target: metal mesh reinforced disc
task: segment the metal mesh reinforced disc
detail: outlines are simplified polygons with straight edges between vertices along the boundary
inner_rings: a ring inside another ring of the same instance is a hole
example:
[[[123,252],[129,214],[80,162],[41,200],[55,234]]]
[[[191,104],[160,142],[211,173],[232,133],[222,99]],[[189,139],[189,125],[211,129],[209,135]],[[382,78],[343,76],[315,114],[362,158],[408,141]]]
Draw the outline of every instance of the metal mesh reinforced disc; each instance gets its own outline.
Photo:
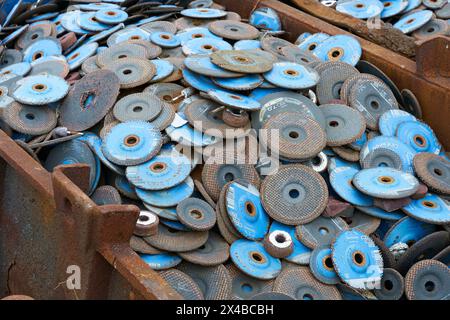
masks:
[[[208,267],[195,265],[187,262],[183,262],[176,268],[187,274],[194,280],[201,290],[206,300],[230,300],[232,293],[232,280],[229,272],[224,265],[220,264],[216,266]]]
[[[221,68],[211,62],[209,54],[200,54],[198,55],[190,55],[184,59],[184,63],[186,67],[192,71],[206,76],[222,78],[234,78],[243,76],[243,74],[229,71]]]
[[[206,202],[200,199],[196,198],[187,198],[179,203],[177,206],[177,214],[179,221],[191,229],[197,231],[205,231],[210,229],[215,226],[216,220],[216,215],[214,209]]]
[[[419,153],[414,156],[413,162],[415,171],[420,180],[432,189],[438,192],[446,194],[450,194],[450,162],[443,157],[430,153]]]
[[[215,232],[211,231],[210,230],[208,239],[204,245],[195,250],[186,252],[180,252],[179,255],[185,260],[193,264],[204,266],[214,266],[219,265],[227,261],[229,257],[229,246],[227,242],[219,235]]]
[[[388,268],[384,268],[383,272],[383,276],[381,280],[381,286],[379,289],[375,289],[374,292],[375,296],[380,300],[399,300],[403,296],[404,290],[404,278],[399,272],[394,269]]]
[[[223,111],[218,110],[221,106],[217,103],[213,101],[204,99],[197,99],[188,104],[184,110],[184,114],[189,123],[197,130],[204,132],[212,136],[221,137],[227,137],[230,132],[234,132],[235,128],[224,123],[221,116]],[[244,127],[241,129],[245,130],[250,129],[250,122]]]
[[[14,130],[21,133],[35,135],[41,135],[49,132],[57,125],[57,117],[55,112],[51,109],[45,106],[35,106],[23,105],[13,101],[3,112],[3,120]]]
[[[84,61],[82,65],[81,66],[81,70],[86,74],[96,71],[100,69],[97,64],[96,61],[97,57],[96,55],[91,57],[90,57]]]
[[[186,300],[204,300],[204,297],[202,291],[193,279],[182,271],[174,269],[170,269],[159,272],[159,275],[177,292]]]
[[[153,84],[145,88],[143,92],[147,92],[156,96],[167,103],[173,103],[170,101],[181,95],[181,91],[186,88],[184,88],[184,87],[174,83],[156,83],[158,84]]]
[[[126,43],[138,45],[146,49],[147,53],[147,59],[151,60],[156,58],[160,56],[162,52],[162,48],[148,41],[142,40],[135,40],[131,39],[126,41]]]
[[[330,246],[332,242],[339,233],[346,230],[349,230],[349,227],[345,221],[341,217],[327,218],[320,216],[319,217],[310,222],[306,224],[300,225],[296,227],[296,236],[303,244],[312,249],[314,249],[320,246]]]
[[[173,252],[184,252],[194,250],[200,247],[205,244],[208,238],[208,232],[182,231],[174,230],[159,224],[158,228],[158,232],[156,235],[145,237],[145,241],[151,245],[159,249],[168,251]]]
[[[245,274],[238,269],[233,263],[228,263],[230,264],[225,265],[229,272],[232,280],[232,300],[244,300],[248,299],[257,294],[265,292],[271,292],[273,288],[273,284],[274,280],[262,280],[251,277]]]
[[[316,90],[317,97],[320,104],[325,104],[330,103],[331,100],[340,99],[340,91],[343,84],[349,77],[353,75],[359,73],[357,69],[350,65],[342,62],[325,62],[327,63],[319,64],[320,68],[316,68],[320,75],[320,79],[317,85]]]
[[[361,162],[361,166],[363,169],[374,168],[378,167],[382,164],[387,164],[387,166],[398,170],[402,170],[402,161],[399,155],[394,151],[390,149],[384,148],[378,148],[371,151],[363,158]]]
[[[63,101],[59,109],[60,114],[59,121],[61,125],[66,127],[70,130],[79,131],[83,131],[88,129],[100,121],[114,104],[119,93],[119,79],[115,74],[107,70],[99,70],[88,74],[74,84],[66,97]]]
[[[246,180],[251,184],[258,188],[260,185],[260,179],[258,173],[252,164],[212,164],[206,163],[203,168],[202,175],[202,181],[204,186],[208,193],[214,201],[218,200],[221,189],[225,186],[226,183],[237,179],[242,179]]]
[[[316,218],[325,210],[328,199],[328,189],[326,184],[322,177],[311,168],[301,165],[288,165],[280,168],[277,173],[266,177],[261,186],[261,201],[268,214],[275,220],[288,225],[295,225],[304,224],[310,222]]]
[[[212,62],[220,67],[231,71],[245,73],[263,73],[268,71],[272,69],[273,65],[273,61],[269,60],[254,52],[249,51],[231,50],[223,50],[211,54],[211,62]]]
[[[161,131],[167,128],[172,122],[175,116],[175,112],[171,105],[167,103],[163,103],[161,111],[159,115],[152,121],[150,123]]]
[[[119,79],[121,89],[127,89],[136,87],[144,84],[152,79],[156,73],[156,69],[154,65],[149,61],[136,58],[124,58],[113,61],[104,66],[105,69],[112,71],[116,74]]]
[[[69,72],[69,65],[65,60],[52,57],[47,58],[42,58],[31,63],[32,68],[29,74],[30,75],[49,74],[63,78],[67,76]]]
[[[151,121],[155,119],[160,113],[164,104],[158,97],[149,93],[135,93],[124,97],[118,101],[116,103],[113,109],[113,113],[115,118],[123,122],[137,120],[147,121]]]
[[[149,22],[144,24],[140,26],[140,28],[150,33],[155,32],[164,32],[173,33],[173,34],[177,33],[177,28],[175,24],[171,22],[167,21],[152,21],[154,22]]]
[[[208,25],[208,29],[213,33],[221,37],[232,40],[250,40],[258,38],[260,32],[256,28],[251,25],[242,22],[230,20],[219,20],[212,22]]]
[[[325,117],[327,126],[326,128],[327,142],[327,146],[340,146],[348,144],[355,141],[362,135],[366,128],[364,117],[362,116],[360,112],[345,105],[334,104],[320,105],[320,107]]]
[[[111,47],[107,48],[97,55],[97,59],[96,62],[99,67],[104,67],[109,64],[113,63],[114,61],[119,60],[125,58],[129,58],[148,59],[148,52],[146,48],[137,44],[130,43],[126,42],[121,42],[123,43],[116,44]]]
[[[447,21],[439,19],[431,19],[431,20],[419,29],[414,32],[413,32],[412,36],[416,38],[416,39],[423,40],[428,39],[434,36],[440,35],[444,35],[445,36],[449,29]]]
[[[354,84],[360,79],[366,79],[370,80],[379,81],[380,79],[375,76],[370,74],[362,73],[361,74],[357,73],[358,74],[354,74],[346,79],[342,85],[340,92],[340,99],[344,101],[347,105],[348,101],[348,97],[350,93],[350,91]]]
[[[308,267],[299,267],[288,268],[283,270],[274,282],[274,291],[286,294],[293,297],[298,300],[342,300],[341,294],[335,286],[322,283],[314,277]]]
[[[407,250],[403,255],[401,255],[397,262],[396,268],[401,274],[405,275],[412,266],[416,262],[421,260],[433,258],[439,252],[450,244],[450,234],[446,231],[438,231],[424,237],[416,242],[411,246]]]
[[[262,106],[260,110],[254,111],[252,114],[252,127],[255,129],[260,129],[265,122],[271,117],[279,114],[283,112],[299,112],[302,116],[310,118],[318,122],[324,131],[326,127],[325,119],[321,110],[317,105],[308,98],[300,94],[289,91],[284,92],[278,92],[266,95],[266,96],[259,100]]]
[[[32,26],[29,26],[26,32],[22,33],[20,37],[18,38],[16,42],[16,46],[21,49],[25,48],[33,42],[34,42],[44,37],[50,37],[52,32],[52,25],[48,23],[40,23]]]
[[[366,120],[368,128],[376,131],[378,127],[378,121],[381,115],[385,112],[392,109],[398,109],[398,103],[392,91],[385,83],[380,80],[376,81],[367,79],[360,79],[355,82],[350,91],[348,98],[348,102],[351,107],[361,112]]]
[[[260,132],[260,137],[262,144],[275,153],[287,158],[303,160],[311,158],[318,154],[326,146],[326,135],[318,123],[310,118],[303,117],[300,113],[292,112],[288,112],[279,114],[270,118],[262,127],[266,131]]]
[[[98,205],[104,205],[117,204],[117,205],[122,203],[120,194],[119,193],[117,189],[113,187],[108,185],[104,185],[97,188],[91,196],[91,199]]]
[[[409,300],[447,300],[450,298],[449,294],[450,290],[450,269],[444,264],[438,261],[432,260],[424,260],[415,264],[408,272],[405,278],[405,289],[406,295]]]

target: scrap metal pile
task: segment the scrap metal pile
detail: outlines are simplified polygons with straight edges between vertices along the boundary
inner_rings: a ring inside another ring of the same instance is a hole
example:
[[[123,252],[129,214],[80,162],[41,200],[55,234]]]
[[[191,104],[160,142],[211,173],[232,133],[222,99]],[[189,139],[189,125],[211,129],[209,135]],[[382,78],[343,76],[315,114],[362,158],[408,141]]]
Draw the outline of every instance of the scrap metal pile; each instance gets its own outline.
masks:
[[[85,163],[91,167],[88,193],[95,204],[133,204],[142,209],[129,245],[185,299],[448,299],[450,291],[450,204],[450,162],[432,129],[421,120],[420,104],[409,89],[400,90],[379,68],[361,59],[362,51],[357,39],[349,35],[301,34],[295,44],[283,39],[283,26],[276,12],[268,8],[255,9],[247,20],[208,0],[164,4],[134,0],[77,1],[60,4],[44,4],[8,18],[11,23],[2,29],[0,80],[1,128],[50,172],[58,165]]]

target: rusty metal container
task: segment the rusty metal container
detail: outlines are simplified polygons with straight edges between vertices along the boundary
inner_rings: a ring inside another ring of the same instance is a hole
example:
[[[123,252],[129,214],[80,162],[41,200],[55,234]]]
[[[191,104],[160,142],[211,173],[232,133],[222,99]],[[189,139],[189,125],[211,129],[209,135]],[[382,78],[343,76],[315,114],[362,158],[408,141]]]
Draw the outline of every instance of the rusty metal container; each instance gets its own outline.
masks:
[[[139,213],[137,207],[126,205],[96,206],[85,193],[89,181],[88,167],[84,165],[71,165],[59,168],[52,173],[48,172],[4,133],[0,132],[0,297],[12,294],[25,294],[37,299],[180,299],[179,295],[139,258],[128,244]],[[417,63],[407,58],[362,39],[358,39],[363,47],[363,58],[377,65],[401,88],[407,88],[416,93],[423,107],[424,118],[435,130],[445,146],[450,147],[449,117],[450,99],[449,45],[447,39],[437,39],[423,45],[418,52]],[[240,1],[220,0],[228,9],[239,13],[246,19],[251,11],[260,6],[266,6],[277,10],[281,17],[289,39],[294,40],[302,32],[325,32],[331,34],[346,33],[338,28],[275,0],[254,0]],[[81,284],[80,288],[69,288],[66,283],[74,266],[79,267]],[[446,53],[447,59],[438,58]]]

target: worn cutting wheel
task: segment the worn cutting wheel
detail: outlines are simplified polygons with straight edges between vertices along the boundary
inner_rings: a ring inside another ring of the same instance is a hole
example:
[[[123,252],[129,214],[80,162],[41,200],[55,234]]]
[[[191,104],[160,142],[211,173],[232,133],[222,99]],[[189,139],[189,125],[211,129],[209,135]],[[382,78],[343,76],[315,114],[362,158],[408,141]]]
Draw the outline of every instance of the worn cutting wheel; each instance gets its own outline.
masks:
[[[312,221],[306,224],[300,225],[296,227],[296,236],[303,244],[312,249],[322,246],[330,246],[332,242],[341,231],[349,230],[349,227],[345,221],[341,217],[327,218],[320,216]]]
[[[287,158],[292,159],[304,160],[312,158],[320,152],[326,145],[326,135],[318,123],[310,118],[303,117],[300,113],[289,112],[282,113],[272,117],[261,127],[266,130],[266,134],[262,134],[260,137],[262,144],[273,152]]]
[[[226,265],[232,279],[232,300],[241,300],[248,299],[255,295],[260,293],[271,292],[273,288],[273,280],[262,280],[251,277],[242,272],[232,263]]]
[[[422,260],[424,261],[417,262],[408,272],[405,278],[405,289],[406,295],[409,300],[439,300],[443,299],[446,300],[449,298],[448,294],[450,291],[450,269],[444,264],[438,261],[432,260]]]
[[[220,236],[216,233],[210,230],[208,239],[205,244],[197,249],[191,251],[179,253],[180,257],[189,262],[196,265],[207,266],[216,266],[226,262],[229,257],[229,246],[227,242]]]
[[[323,283],[332,285],[340,282],[340,280],[334,269],[331,256],[332,251],[329,246],[320,246],[313,250],[310,261],[310,268],[312,273],[317,279]]]
[[[216,52],[211,54],[211,61],[215,64],[224,69],[229,70],[234,72],[249,73],[263,73],[271,70],[273,66],[272,61],[267,59],[256,53],[251,51],[227,50]]]
[[[13,101],[4,112],[3,110],[3,119],[10,127],[18,132],[26,134],[37,135],[48,133],[57,125],[57,117],[55,112],[48,107],[23,105]]]
[[[205,244],[208,238],[208,232],[182,231],[175,230],[164,226],[160,224],[158,227],[158,234],[145,238],[145,241],[156,248],[172,252],[184,252],[194,250],[199,248]]]
[[[212,266],[208,267],[195,265],[187,262],[186,261],[176,267],[191,277],[197,284],[201,290],[206,300],[230,300],[232,293],[232,280],[229,272],[224,265],[220,264],[216,266]]]
[[[177,214],[179,221],[189,228],[196,231],[206,231],[211,229],[215,225],[216,221],[216,215],[214,209],[206,202],[200,199],[196,198],[187,198],[179,203],[177,206]]]
[[[216,35],[227,39],[234,40],[249,40],[258,38],[260,32],[256,28],[251,25],[242,22],[230,20],[216,20],[218,21],[211,22],[208,26],[209,30]]]
[[[430,153],[419,153],[415,155],[413,162],[416,174],[422,182],[424,182],[427,186],[440,193],[446,194],[450,194],[450,162],[443,157]]]
[[[29,76],[16,82],[15,88],[11,96],[18,102],[31,105],[46,105],[50,103],[58,101],[65,97],[69,89],[68,83],[63,79],[54,75],[44,74],[39,75]]]
[[[275,220],[288,225],[296,225],[308,223],[317,218],[324,210],[327,204],[328,198],[328,189],[325,182],[322,177],[311,168],[301,165],[287,165],[280,168],[277,173],[266,177],[261,186],[261,201],[268,214]]]
[[[148,59],[149,56],[146,48],[137,44],[126,42],[122,42],[104,50],[98,54],[96,62],[99,67],[103,67],[114,62],[115,61],[120,59],[129,58]]]
[[[192,278],[183,272],[179,270],[173,269],[169,269],[171,270],[167,270],[159,272],[159,275],[177,292],[186,300],[204,300],[203,294],[200,288]]]
[[[378,299],[383,300],[399,300],[403,296],[405,287],[404,280],[403,276],[399,272],[394,269],[388,268],[384,268],[383,272],[383,276],[381,281],[381,285],[379,289],[375,289],[374,293]]]
[[[117,205],[122,203],[121,197],[117,189],[112,186],[107,185],[103,185],[103,186],[98,187],[92,195],[91,198],[97,205],[106,205],[115,204]]]
[[[308,267],[299,267],[285,268],[280,274],[274,282],[274,291],[286,294],[298,300],[342,300],[342,297],[338,290],[335,286],[322,283],[316,279],[314,277]]]
[[[152,121],[160,114],[164,104],[158,97],[149,93],[135,93],[124,97],[118,101],[116,103],[113,109],[113,113],[115,118],[123,122],[137,120],[148,121]]]
[[[113,71],[119,79],[121,89],[127,89],[136,87],[144,84],[151,80],[156,74],[156,69],[154,65],[149,61],[136,58],[122,58],[107,64],[104,68],[108,70]]]
[[[119,93],[119,79],[115,74],[107,70],[99,70],[86,75],[72,87],[67,96],[64,100],[59,109],[60,114],[59,123],[70,130],[79,131],[86,130],[93,126],[100,121],[114,104]]]

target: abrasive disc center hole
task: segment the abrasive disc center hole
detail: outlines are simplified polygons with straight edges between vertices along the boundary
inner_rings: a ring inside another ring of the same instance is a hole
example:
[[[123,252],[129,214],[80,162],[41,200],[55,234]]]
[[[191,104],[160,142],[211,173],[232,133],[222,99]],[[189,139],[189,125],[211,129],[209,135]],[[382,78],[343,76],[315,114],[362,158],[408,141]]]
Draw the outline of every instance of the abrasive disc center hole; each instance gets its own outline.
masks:
[[[215,48],[211,45],[205,44],[207,45],[203,45],[202,48],[206,50],[211,50]]]
[[[140,215],[139,217],[139,221],[141,222],[145,222],[149,220],[149,217],[145,215]]]
[[[394,178],[387,176],[382,176],[378,178],[379,182],[383,183],[384,184],[390,184],[394,182]]]
[[[329,254],[328,256],[324,257],[323,264],[324,267],[328,270],[333,270],[334,268],[331,257]]]
[[[106,14],[110,16],[115,16],[116,14],[116,12],[110,11],[109,10]]]
[[[299,74],[299,72],[295,70],[292,70],[288,69],[290,70],[285,70],[285,74],[289,75],[290,76],[298,76]]]
[[[326,235],[330,232],[329,231],[326,227],[320,227],[319,229],[319,233],[322,235]]]
[[[313,296],[310,294],[304,294],[302,298],[304,300],[313,300]]]
[[[425,284],[425,288],[427,292],[431,292],[435,290],[435,286],[434,282],[430,281],[427,281]]]
[[[392,3],[390,2],[385,2],[384,5],[384,7],[388,7],[392,5]]]
[[[299,190],[295,189],[291,189],[289,192],[289,196],[293,199],[294,199],[298,198],[300,194]]]
[[[359,3],[355,5],[357,8],[362,8],[365,6],[363,4]]]
[[[250,215],[250,216],[254,216],[256,213],[256,209],[253,203],[247,201],[245,204],[245,207],[246,213]]]
[[[252,285],[251,285],[247,283],[243,283],[241,286],[242,291],[247,292],[252,292],[253,290],[253,289]]]
[[[393,288],[394,287],[392,282],[391,280],[387,280],[385,281],[384,282],[384,288],[389,291],[391,291]]]
[[[238,96],[234,95],[230,95],[229,94],[230,98],[237,100],[242,100],[242,98]]]
[[[308,50],[312,51],[313,50],[318,46],[314,43],[312,44],[310,44],[308,48]]]
[[[161,38],[166,40],[170,40],[172,37],[169,35],[168,35],[165,34],[160,36]]]
[[[129,147],[132,147],[138,144],[140,140],[140,138],[138,136],[134,135],[130,135],[124,138],[124,144]]]
[[[250,255],[253,261],[257,262],[258,263],[263,263],[265,262],[265,258],[261,253],[257,252],[251,252]]]
[[[133,40],[139,40],[142,38],[140,36],[134,35],[135,36],[131,36],[130,39]]]
[[[437,205],[433,202],[429,201],[423,201],[422,204],[426,207],[431,208],[435,208],[436,206]]]
[[[338,125],[340,124],[336,121],[334,120],[329,122],[329,126],[334,127],[340,126]]]
[[[123,54],[122,54],[117,57],[120,59],[127,58],[127,55]]]
[[[378,102],[374,100],[370,102],[370,104],[371,108],[377,110],[380,106]]]
[[[125,71],[124,69],[122,73],[126,75],[128,75],[132,73],[132,70],[128,69],[125,69]]]
[[[35,119],[35,115],[31,113],[28,113],[24,116],[29,120],[34,120]]]
[[[433,171],[436,175],[441,176],[443,175],[441,174],[443,174],[441,170],[437,168],[436,167]]]
[[[79,55],[79,53],[76,53],[70,57],[69,60],[73,60],[77,58]]]
[[[205,36],[202,34],[194,34],[193,33],[192,38],[197,38],[195,39],[199,38],[203,38]]]
[[[32,85],[34,86],[32,87],[34,91],[38,91],[40,92],[45,90],[46,88],[47,90],[47,86],[44,84],[34,84],[36,85]]]
[[[164,163],[158,162],[153,164],[152,164],[150,168],[152,171],[158,173],[164,171],[166,168],[166,164]]]
[[[406,24],[410,24],[414,22],[416,20],[414,19],[409,19],[406,23]]]
[[[197,220],[199,220],[203,218],[203,216],[202,212],[197,209],[193,209],[189,211],[189,215],[193,218]]]
[[[289,131],[289,137],[293,139],[297,139],[299,137],[299,133],[295,131],[291,131],[290,133]]]
[[[428,33],[432,33],[436,30],[435,29],[431,27],[432,28],[428,28],[427,31]]]
[[[362,252],[358,251],[355,251],[352,256],[353,260],[354,263],[359,266],[364,266],[366,262],[365,256]]]
[[[417,136],[414,136],[414,140],[415,144],[419,146],[420,147],[424,147],[426,145],[426,141],[425,138],[419,135],[415,135]]]
[[[238,62],[243,63],[248,63],[250,62],[248,58],[241,56],[235,56],[234,59],[235,60]]]
[[[239,32],[239,29],[234,27],[233,27],[229,29],[233,32]]]
[[[133,109],[133,113],[134,112],[138,113],[143,111],[143,107],[139,106],[135,106]]]
[[[33,61],[39,59],[43,57],[43,53],[39,51],[40,52],[36,52],[33,56]]]
[[[37,34],[33,34],[32,36],[31,34],[31,39],[34,40],[38,38],[40,36]]]
[[[229,182],[234,180],[235,178],[234,174],[230,172],[229,172],[225,174],[224,177],[225,181]]]

